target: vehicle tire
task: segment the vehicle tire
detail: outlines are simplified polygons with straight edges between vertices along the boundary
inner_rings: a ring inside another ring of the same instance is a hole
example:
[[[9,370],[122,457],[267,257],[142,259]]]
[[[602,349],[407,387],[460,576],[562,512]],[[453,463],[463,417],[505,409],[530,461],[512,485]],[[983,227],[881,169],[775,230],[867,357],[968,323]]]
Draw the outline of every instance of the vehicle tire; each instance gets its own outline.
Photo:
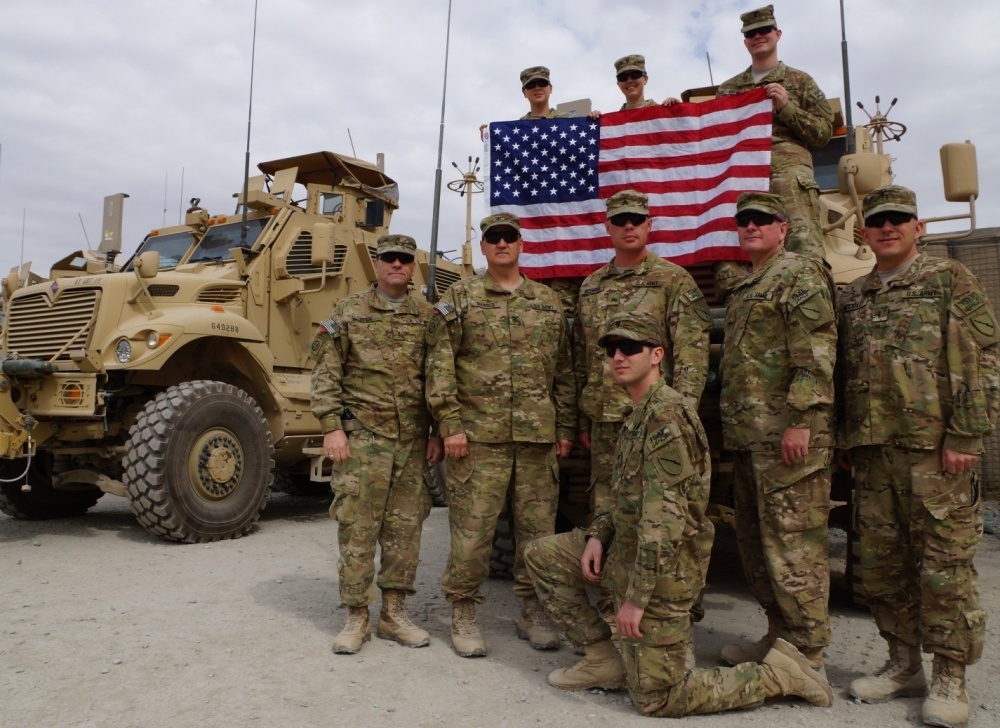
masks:
[[[268,424],[253,398],[235,386],[216,381],[198,380],[171,386],[147,403],[132,427],[123,466],[125,483],[134,515],[147,531],[172,542],[197,543],[240,537],[249,532],[265,507],[272,475],[274,450]]]
[[[26,459],[0,459],[0,478],[7,480],[17,478],[17,483],[0,483],[0,511],[16,518],[28,520],[38,520],[73,517],[81,515],[96,504],[103,492],[95,488],[67,490],[56,490],[52,485],[52,454],[39,452],[33,458],[26,478],[31,490],[27,492],[21,490],[25,480],[17,477],[25,471]]]
[[[273,480],[270,486],[272,491],[286,494],[295,497],[320,497],[331,496],[332,492],[329,482],[315,482],[309,479],[309,474],[286,470],[275,470],[273,474]]]
[[[424,482],[430,493],[432,500],[432,506],[437,507],[447,507],[447,473],[444,461],[436,464],[426,463],[423,474]]]
[[[495,578],[512,579],[516,548],[511,500],[508,493],[498,519],[492,545],[490,561],[490,575]]]

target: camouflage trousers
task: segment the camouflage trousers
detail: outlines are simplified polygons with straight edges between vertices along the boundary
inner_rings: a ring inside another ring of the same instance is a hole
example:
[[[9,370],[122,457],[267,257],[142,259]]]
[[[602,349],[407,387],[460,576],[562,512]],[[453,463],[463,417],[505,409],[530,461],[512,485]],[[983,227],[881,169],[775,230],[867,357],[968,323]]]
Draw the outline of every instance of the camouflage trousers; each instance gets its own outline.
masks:
[[[788,230],[785,240],[786,249],[821,261],[825,260],[824,238],[821,221],[821,208],[819,198],[819,188],[814,176],[813,169],[807,165],[782,162],[779,156],[773,154],[770,182],[770,192],[782,196],[788,220]]]
[[[629,693],[638,711],[646,716],[675,717],[759,706],[765,699],[763,676],[760,667],[752,663],[745,663],[733,668],[687,669],[685,662],[686,652],[693,639],[690,617],[691,599],[669,603],[653,594],[640,621],[641,640],[621,639],[617,645],[624,663]],[[588,645],[611,638],[611,630],[588,599],[587,589],[594,586],[583,577],[580,562],[585,546],[585,532],[576,530],[535,541],[528,545],[525,554],[526,566],[540,600],[555,623],[574,645]],[[627,584],[610,584],[616,611],[624,601]]]
[[[862,585],[880,633],[969,665],[978,661],[983,649],[986,616],[980,605],[973,559],[983,535],[982,506],[978,478],[973,472],[952,475],[941,471],[941,450],[908,450],[884,445],[854,448],[857,513],[861,547]]]
[[[522,561],[524,546],[532,540],[554,533],[558,493],[558,468],[554,444],[513,442],[507,443],[468,443],[469,453],[464,459],[447,459],[447,471],[451,548],[442,581],[442,589],[449,602],[470,598],[480,603],[485,600],[479,588],[489,575],[489,562],[497,521],[506,497],[510,492],[516,550],[513,571],[515,595],[523,598],[535,594]]]
[[[783,463],[779,451],[737,451],[733,453],[733,486],[735,513],[735,528],[741,561],[750,589],[764,610],[781,624],[778,635],[801,649],[824,647],[830,643],[828,518],[830,507],[831,449],[812,448],[803,462],[788,467]]]
[[[334,465],[332,484],[334,498],[329,513],[338,523],[339,562],[338,567],[340,596],[344,604],[357,607],[369,605],[374,600],[371,590],[375,569],[376,543],[381,549],[381,564],[377,582],[380,589],[393,589],[415,594],[413,586],[418,563],[422,525],[431,509],[431,496],[423,482],[425,439],[395,440],[359,428],[349,434],[351,457],[347,462]]]

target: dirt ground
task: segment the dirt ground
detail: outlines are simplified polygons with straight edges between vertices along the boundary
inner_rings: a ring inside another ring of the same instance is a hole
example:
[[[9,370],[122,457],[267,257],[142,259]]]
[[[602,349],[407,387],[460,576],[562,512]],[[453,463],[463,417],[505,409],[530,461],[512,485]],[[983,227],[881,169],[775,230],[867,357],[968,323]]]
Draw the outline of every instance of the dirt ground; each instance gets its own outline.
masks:
[[[65,726],[496,726],[626,726],[651,724],[634,712],[625,692],[567,694],[548,687],[544,675],[577,659],[565,644],[558,652],[536,652],[514,636],[513,621],[517,607],[508,581],[490,580],[479,618],[491,651],[486,659],[461,659],[450,650],[448,606],[438,590],[448,542],[446,510],[435,508],[425,526],[417,595],[410,600],[412,616],[432,634],[431,646],[413,651],[375,638],[356,656],[333,655],[328,646],[344,620],[336,585],[336,529],[321,500],[273,496],[257,529],[242,540],[184,547],[158,541],[136,525],[124,500],[107,495],[87,516],[75,520],[27,522],[0,517],[0,724],[14,727]],[[820,710],[799,702],[769,704],[757,711],[685,718],[688,726],[845,726],[920,725],[920,699],[906,699],[875,706],[856,704],[843,691],[852,679],[881,665],[886,652],[868,614],[849,605],[843,585],[843,534],[834,530],[835,580],[831,607],[834,635],[827,657],[828,673],[837,694],[833,708]],[[721,527],[705,602],[707,618],[695,628],[698,666],[715,667],[720,647],[734,639],[759,637],[765,620],[743,585],[732,535]],[[1000,650],[996,630],[1000,611],[1000,542],[988,535],[977,557],[983,602],[991,618],[983,661],[969,671],[973,727],[1000,726]]]

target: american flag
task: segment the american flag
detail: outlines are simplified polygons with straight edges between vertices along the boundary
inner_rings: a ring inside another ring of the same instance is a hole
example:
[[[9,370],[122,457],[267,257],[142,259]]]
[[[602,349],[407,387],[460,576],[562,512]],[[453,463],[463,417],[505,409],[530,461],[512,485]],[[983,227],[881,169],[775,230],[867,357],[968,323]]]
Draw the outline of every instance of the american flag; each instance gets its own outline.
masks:
[[[743,94],[727,96],[700,103],[684,103],[670,107],[654,106],[602,115],[598,121],[585,118],[546,119],[491,123],[485,140],[489,174],[486,188],[489,213],[510,212],[521,217],[524,248],[520,258],[521,271],[533,278],[586,276],[611,259],[614,253],[605,229],[605,200],[622,189],[635,189],[647,193],[654,222],[647,247],[658,255],[683,266],[719,260],[743,260],[732,219],[738,195],[745,191],[766,191],[769,185],[772,103],[762,88]]]

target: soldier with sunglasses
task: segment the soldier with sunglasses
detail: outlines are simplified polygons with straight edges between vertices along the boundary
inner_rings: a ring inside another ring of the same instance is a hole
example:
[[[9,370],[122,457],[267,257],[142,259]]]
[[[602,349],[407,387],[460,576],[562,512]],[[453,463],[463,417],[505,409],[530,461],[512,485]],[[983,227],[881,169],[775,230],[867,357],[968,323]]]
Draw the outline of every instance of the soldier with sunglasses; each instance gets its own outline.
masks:
[[[517,262],[522,248],[519,218],[509,213],[498,213],[481,220],[481,250],[487,261],[486,273],[454,283],[439,301],[428,331],[427,402],[443,436],[447,463],[451,548],[441,587],[452,607],[452,641],[456,653],[463,657],[484,656],[488,648],[476,620],[476,607],[484,598],[480,587],[489,575],[489,560],[496,524],[506,498],[510,492],[515,536],[514,593],[524,601],[515,623],[516,634],[537,649],[558,649],[559,635],[538,601],[523,564],[523,548],[531,540],[554,533],[558,493],[558,458],[567,456],[573,444],[576,410],[568,327],[559,298],[553,290],[520,274]]]
[[[787,66],[778,60],[777,44],[782,34],[776,23],[773,4],[741,15],[744,43],[751,57],[751,66],[742,73],[724,82],[719,89],[719,95],[735,94],[763,86],[773,101],[771,170],[770,192],[782,196],[788,217],[789,229],[786,244],[788,250],[819,260],[824,260],[823,232],[820,217],[819,188],[815,179],[810,148],[823,148],[832,136],[833,112],[822,91],[807,73]],[[721,289],[726,290],[732,285],[722,280],[727,276],[743,274],[724,265],[717,275]]]
[[[644,90],[648,80],[644,56],[637,54],[632,54],[618,59],[614,62],[617,84],[625,98],[625,102],[621,106],[620,111],[658,105],[656,101],[644,98]],[[671,97],[665,100],[662,105],[669,106],[679,103],[679,99]],[[594,110],[588,116],[593,119],[600,118],[602,111]]]
[[[767,634],[754,644],[724,646],[721,658],[730,665],[762,661],[778,637],[786,640],[802,651],[815,671],[823,668],[823,650],[830,640],[828,531],[833,428],[834,387],[833,379],[837,340],[834,282],[823,264],[785,249],[788,224],[780,196],[755,191],[739,196],[735,218],[740,246],[752,261],[753,270],[734,287],[727,307],[721,368],[722,384],[720,407],[725,448],[733,452],[733,487],[735,527],[741,561],[749,586],[768,617]]]
[[[414,594],[422,525],[430,511],[431,497],[423,482],[424,461],[439,462],[443,458],[441,438],[428,435],[430,420],[424,400],[424,373],[427,327],[432,315],[432,305],[408,292],[415,265],[416,242],[406,235],[384,235],[378,240],[375,263],[376,283],[367,291],[344,298],[319,328],[310,350],[315,362],[311,389],[312,411],[322,425],[324,454],[334,462],[332,516],[338,523],[340,597],[349,612],[344,627],[332,643],[335,654],[356,654],[372,634],[369,618],[376,546],[381,547],[381,563],[377,583],[383,594],[377,629],[378,636],[414,648],[429,644],[429,634],[411,622],[405,611],[405,596]]]
[[[531,110],[520,119],[520,120],[565,118],[569,115],[550,108],[549,101],[552,91],[549,68],[542,66],[526,68],[520,74],[523,95],[529,102]]]

